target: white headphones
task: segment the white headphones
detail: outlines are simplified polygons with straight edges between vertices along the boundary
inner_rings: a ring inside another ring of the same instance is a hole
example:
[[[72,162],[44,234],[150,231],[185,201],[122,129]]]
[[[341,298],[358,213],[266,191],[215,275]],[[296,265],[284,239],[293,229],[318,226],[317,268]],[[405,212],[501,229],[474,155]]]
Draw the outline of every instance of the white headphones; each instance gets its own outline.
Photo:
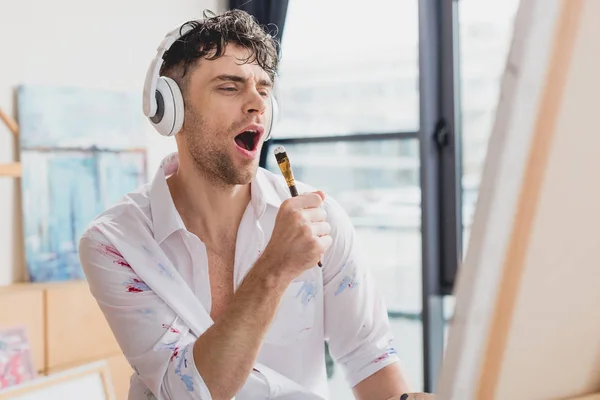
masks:
[[[147,71],[143,93],[143,111],[145,116],[148,117],[151,123],[160,134],[166,136],[171,136],[179,132],[183,124],[184,118],[184,103],[182,93],[176,82],[172,79],[168,77],[159,75],[163,60],[164,53],[170,48],[172,44],[187,33],[192,30],[191,24],[183,23],[185,24],[179,25],[168,33],[158,47],[156,56],[152,61]],[[270,138],[273,126],[278,116],[278,105],[273,92],[270,97],[271,117],[264,129],[267,134],[266,141]]]

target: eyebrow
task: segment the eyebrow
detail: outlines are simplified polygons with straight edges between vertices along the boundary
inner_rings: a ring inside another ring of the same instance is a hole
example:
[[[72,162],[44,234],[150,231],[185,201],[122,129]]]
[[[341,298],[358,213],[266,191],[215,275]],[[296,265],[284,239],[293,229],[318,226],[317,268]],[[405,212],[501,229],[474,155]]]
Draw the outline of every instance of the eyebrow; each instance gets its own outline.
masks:
[[[211,79],[211,82],[218,81],[226,82],[247,83],[248,79],[249,78],[244,78],[243,76],[228,74],[221,74]],[[261,79],[258,83],[259,86],[273,87],[272,81],[264,79]]]

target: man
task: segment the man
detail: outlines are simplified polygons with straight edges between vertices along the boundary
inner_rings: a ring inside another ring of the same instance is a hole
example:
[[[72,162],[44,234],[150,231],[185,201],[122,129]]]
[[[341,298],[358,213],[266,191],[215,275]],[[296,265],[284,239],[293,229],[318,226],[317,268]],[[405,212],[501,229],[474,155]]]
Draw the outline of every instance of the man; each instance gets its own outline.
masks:
[[[186,24],[186,33],[166,51],[160,74],[170,78],[183,98],[184,115],[181,128],[175,128],[178,152],[164,159],[152,182],[129,195],[94,220],[80,239],[80,257],[88,282],[123,352],[136,372],[132,377],[129,399],[264,399],[268,398],[317,399],[328,397],[323,344],[327,339],[332,356],[343,365],[357,399],[399,399],[408,389],[397,362],[384,303],[367,271],[368,263],[360,259],[352,225],[339,204],[325,194],[298,182],[300,195],[291,199],[283,177],[258,168],[259,150],[267,135],[272,115],[272,91],[278,60],[277,44],[246,12],[235,10]],[[165,104],[156,106],[154,112],[168,114]]]

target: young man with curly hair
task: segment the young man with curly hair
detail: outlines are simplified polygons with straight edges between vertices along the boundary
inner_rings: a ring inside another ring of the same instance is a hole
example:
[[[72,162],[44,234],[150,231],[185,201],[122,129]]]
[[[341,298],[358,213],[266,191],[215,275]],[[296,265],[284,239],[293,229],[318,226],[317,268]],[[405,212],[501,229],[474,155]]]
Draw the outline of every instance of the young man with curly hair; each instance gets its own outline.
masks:
[[[269,134],[273,116],[273,89],[279,57],[277,43],[250,15],[237,9],[186,23],[175,31],[176,40],[160,46],[169,48],[150,69],[145,91],[145,113],[161,133],[175,136],[178,152],[165,158],[152,182],[129,194],[92,222],[80,240],[80,256],[90,287],[128,361],[136,372],[132,377],[129,399],[276,399],[327,399],[327,382],[323,343],[327,339],[331,355],[344,367],[347,379],[358,399],[399,399],[408,389],[398,363],[383,299],[368,271],[368,259],[361,258],[358,240],[347,214],[332,198],[297,181],[300,196],[291,198],[284,179],[258,166],[261,146]],[[154,69],[160,72],[161,85],[155,86]]]

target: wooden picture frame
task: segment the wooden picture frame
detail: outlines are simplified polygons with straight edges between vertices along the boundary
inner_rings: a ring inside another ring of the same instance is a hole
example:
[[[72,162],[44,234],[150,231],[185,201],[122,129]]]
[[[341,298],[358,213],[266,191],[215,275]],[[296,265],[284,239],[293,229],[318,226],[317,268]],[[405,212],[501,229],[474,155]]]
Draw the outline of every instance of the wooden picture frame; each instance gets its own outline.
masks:
[[[472,230],[464,262],[457,277],[455,314],[450,324],[447,348],[439,384],[438,397],[443,400],[520,400],[571,399],[600,393],[600,300],[598,256],[600,248],[600,184],[596,176],[600,168],[597,100],[600,90],[600,3],[596,0],[521,0],[484,169]]]
[[[26,383],[0,391],[0,400],[35,400],[39,399],[50,400],[69,400],[73,399],[100,400],[116,400],[114,390],[110,376],[108,365],[105,361],[100,361],[35,379]]]

